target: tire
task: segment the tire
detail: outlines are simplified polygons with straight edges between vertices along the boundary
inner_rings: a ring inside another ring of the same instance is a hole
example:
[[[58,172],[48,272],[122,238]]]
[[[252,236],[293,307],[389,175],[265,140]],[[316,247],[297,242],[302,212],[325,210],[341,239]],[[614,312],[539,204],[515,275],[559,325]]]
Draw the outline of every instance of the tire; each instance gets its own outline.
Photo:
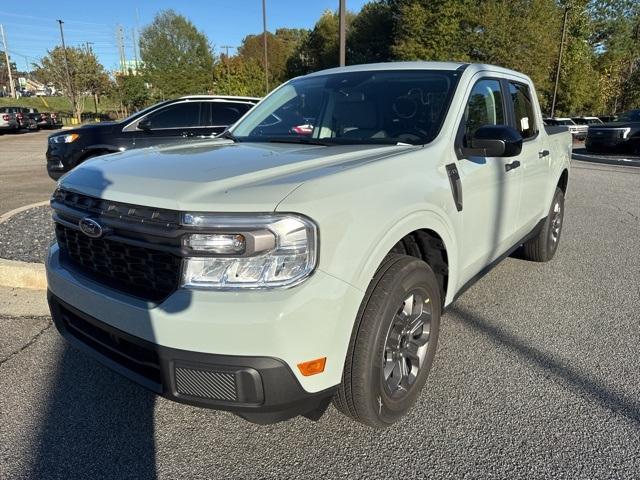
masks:
[[[414,404],[427,379],[436,351],[440,323],[441,307],[440,288],[435,275],[428,264],[414,257],[391,253],[382,264],[369,285],[356,319],[349,346],[341,383],[334,398],[334,404],[339,411],[359,422],[377,428],[388,427],[405,415]],[[408,323],[418,324],[422,318],[423,325],[409,333]],[[409,374],[405,378],[402,365]],[[389,385],[399,382],[397,389]],[[407,355],[411,350],[415,355]]]
[[[523,245],[523,258],[527,260],[539,262],[546,262],[551,260],[554,256],[559,243],[562,230],[564,211],[564,192],[557,186],[548,214],[544,223],[538,234]]]

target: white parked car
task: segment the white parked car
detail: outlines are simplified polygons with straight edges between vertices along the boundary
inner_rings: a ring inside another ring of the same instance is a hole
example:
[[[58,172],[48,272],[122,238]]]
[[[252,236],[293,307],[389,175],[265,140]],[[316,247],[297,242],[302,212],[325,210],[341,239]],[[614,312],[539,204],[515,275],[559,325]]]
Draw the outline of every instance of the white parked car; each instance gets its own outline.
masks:
[[[425,383],[435,355],[442,312],[470,285],[518,247],[529,261],[549,261],[557,250],[562,228],[572,141],[566,129],[545,129],[534,88],[528,76],[496,66],[453,63],[410,62],[352,66],[318,72],[286,82],[253,108],[220,138],[189,144],[147,148],[103,156],[85,162],[62,177],[52,199],[57,238],[46,259],[51,313],[60,332],[72,343],[139,384],[175,401],[233,412],[253,422],[268,423],[301,415],[318,419],[332,400],[341,412],[370,426],[385,427],[397,421],[412,407]]]

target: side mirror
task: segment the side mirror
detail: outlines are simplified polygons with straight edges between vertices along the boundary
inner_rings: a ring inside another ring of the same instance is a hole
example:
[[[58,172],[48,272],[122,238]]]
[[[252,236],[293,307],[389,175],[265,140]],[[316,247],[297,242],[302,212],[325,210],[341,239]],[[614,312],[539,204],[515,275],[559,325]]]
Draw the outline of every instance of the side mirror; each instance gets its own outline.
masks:
[[[522,149],[523,138],[519,132],[512,127],[504,125],[486,125],[477,129],[474,133],[470,141],[472,150],[484,150],[483,156],[490,157],[510,157],[519,155]]]
[[[138,122],[137,127],[140,130],[142,130],[146,132],[151,130],[151,123],[150,119],[146,118]]]

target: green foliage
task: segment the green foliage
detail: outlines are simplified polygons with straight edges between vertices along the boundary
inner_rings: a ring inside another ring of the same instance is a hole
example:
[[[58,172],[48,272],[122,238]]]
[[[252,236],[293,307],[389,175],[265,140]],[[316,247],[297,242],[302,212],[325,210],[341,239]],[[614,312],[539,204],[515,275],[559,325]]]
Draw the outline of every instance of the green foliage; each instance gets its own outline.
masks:
[[[472,0],[390,0],[394,21],[392,44],[393,58],[400,60],[440,60],[467,61],[469,57],[469,46],[467,42],[467,36],[472,31],[474,3]]]
[[[301,29],[279,29],[273,34],[267,31],[267,40],[268,64],[270,81],[270,85],[276,85],[281,83],[287,79],[287,62],[301,44],[306,35],[306,31]],[[264,61],[264,42],[262,33],[254,35],[249,35],[244,38],[242,44],[239,49],[238,55],[249,63],[259,63],[263,69]]]
[[[148,105],[151,101],[151,97],[145,81],[143,77],[139,75],[135,75],[130,72],[126,75],[117,75],[115,85],[113,91],[113,97],[118,99],[125,108],[127,113],[132,113]]]
[[[259,97],[265,95],[265,87],[264,72],[262,63],[257,60],[252,58],[247,59],[237,56],[228,58],[224,57],[216,64],[214,70],[214,90],[215,94],[230,95],[255,96]]]
[[[213,70],[214,58],[206,36],[201,32],[187,19],[171,10],[167,10],[159,13],[151,24],[144,28],[140,36],[140,48],[144,74],[158,97],[173,97],[188,94],[203,94],[209,92],[213,85]]]
[[[358,64],[388,61],[391,57],[391,47],[390,40],[393,36],[393,11],[387,3],[373,2],[364,5],[362,9],[352,20],[347,38],[347,64]]]
[[[62,89],[68,96],[72,95],[68,88],[72,88],[75,94],[74,114],[78,119],[86,107],[86,100],[85,93],[90,93],[97,96],[109,90],[110,82],[108,75],[91,50],[72,47],[66,47],[66,56],[68,61],[71,84],[69,86],[65,61],[65,50],[61,47],[56,47],[45,56],[36,67],[33,75],[44,83],[51,83]]]

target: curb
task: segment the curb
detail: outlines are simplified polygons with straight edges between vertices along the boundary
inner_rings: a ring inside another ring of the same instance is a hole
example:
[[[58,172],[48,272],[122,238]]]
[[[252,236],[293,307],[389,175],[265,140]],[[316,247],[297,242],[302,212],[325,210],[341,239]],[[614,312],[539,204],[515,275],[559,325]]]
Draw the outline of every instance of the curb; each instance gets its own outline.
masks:
[[[47,201],[43,201],[31,204],[14,209],[1,215],[0,216],[0,225],[6,222],[16,215],[22,212],[30,209],[35,208],[49,204],[49,200],[45,200]]]
[[[623,158],[617,159],[585,154],[572,153],[572,159],[582,161],[593,163],[623,166],[640,167],[640,158],[635,159],[631,158]]]
[[[44,264],[38,263],[32,263],[3,259],[0,258],[0,286],[16,288],[23,288],[39,290],[46,290],[47,284]]]

